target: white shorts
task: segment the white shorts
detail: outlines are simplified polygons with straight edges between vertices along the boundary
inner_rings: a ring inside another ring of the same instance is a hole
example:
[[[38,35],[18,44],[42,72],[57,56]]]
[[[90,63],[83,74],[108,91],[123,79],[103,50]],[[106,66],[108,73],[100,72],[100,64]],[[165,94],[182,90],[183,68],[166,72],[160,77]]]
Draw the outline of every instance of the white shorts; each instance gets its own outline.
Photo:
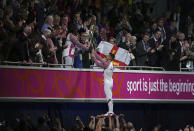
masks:
[[[113,81],[106,81],[108,80],[104,81],[104,90],[106,97],[107,101],[112,100],[112,91],[113,85]]]

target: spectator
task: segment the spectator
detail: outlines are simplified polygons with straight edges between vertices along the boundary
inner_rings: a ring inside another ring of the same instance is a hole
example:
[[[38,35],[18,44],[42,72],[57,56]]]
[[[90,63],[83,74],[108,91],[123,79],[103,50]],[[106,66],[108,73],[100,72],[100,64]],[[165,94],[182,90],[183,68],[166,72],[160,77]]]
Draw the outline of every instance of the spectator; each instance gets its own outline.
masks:
[[[107,33],[107,37],[115,37],[115,32],[113,27],[111,27],[109,22],[106,23],[106,28],[107,32],[105,33]]]
[[[28,114],[26,118],[26,124],[28,131],[32,131],[36,130],[35,124],[33,122],[30,114]]]
[[[133,25],[132,23],[133,31],[135,34],[142,34],[144,31],[144,17],[141,11],[141,9],[136,9],[134,10],[135,12],[132,17],[132,19],[131,17],[132,21]],[[140,27],[142,28],[139,28]]]
[[[190,54],[190,49],[189,51],[190,46],[187,40],[184,41],[183,54],[180,59],[181,65],[182,68],[186,68],[187,65],[189,61],[188,62]]]
[[[127,33],[128,33],[126,28],[124,26],[121,31],[120,31],[116,37],[116,41],[117,45],[121,45],[121,43],[127,42],[126,41],[125,37]]]
[[[130,33],[127,33],[125,36],[124,40],[125,38],[125,41],[123,42],[120,42],[122,43],[118,46],[124,49],[129,50],[131,43],[131,37],[132,37]]]
[[[50,42],[51,32],[51,30],[47,29],[45,29],[42,36],[41,35],[41,39],[40,43],[42,44],[43,48],[42,49],[43,59],[43,63],[53,63],[53,59],[54,55],[53,52],[57,49],[55,48],[54,48],[50,50],[49,44],[52,44],[47,42]]]
[[[66,46],[66,48],[64,48],[62,57],[63,57],[64,62],[66,65],[70,65],[71,66],[67,66],[65,67],[70,67],[70,69],[72,65],[73,67],[74,60],[73,62],[74,58],[74,46],[73,46],[71,41],[70,40],[70,36],[71,35],[67,36],[67,40],[65,44]],[[74,34],[76,37],[78,33],[77,31],[77,28],[75,26],[71,25],[70,24],[69,32]]]
[[[157,23],[155,22],[153,22],[151,26],[150,32],[148,33],[150,33],[150,37],[153,37],[155,32],[156,32],[157,28]]]
[[[29,48],[30,44],[28,40],[28,38],[31,33],[31,27],[27,26],[26,26],[21,34],[19,34],[17,42],[15,43],[12,51],[12,58],[10,58],[14,61],[20,61],[24,63],[32,63],[32,62],[29,55]]]
[[[186,125],[186,128],[185,126],[184,131],[189,131],[189,125]]]
[[[42,45],[40,42],[40,38],[41,40],[40,34],[36,32],[32,33],[29,37],[29,44],[30,42],[29,50],[30,60],[31,58],[32,62],[39,63],[43,63],[42,47]]]
[[[73,23],[74,24],[76,25],[78,30],[80,30],[82,25],[81,14],[81,12],[77,11],[79,12],[76,12],[74,16]]]
[[[99,36],[99,34],[97,26],[93,25],[91,25],[89,29],[89,36],[88,40],[91,41],[91,42],[96,49],[97,46],[97,39]]]
[[[4,26],[3,18],[2,20],[0,17],[0,60],[6,59],[4,57],[4,50],[3,49],[5,45],[5,41],[6,42],[8,37],[8,33]]]
[[[189,131],[194,131],[194,128],[191,124],[189,129],[191,130]]]
[[[91,55],[90,51],[84,50],[82,48],[82,52],[83,58],[82,56],[83,64],[83,68],[90,68],[91,62]],[[88,46],[89,41],[88,40],[88,34],[86,32],[82,32],[80,38],[80,43],[82,43],[84,45]]]
[[[181,55],[178,57],[181,57],[182,56],[184,52],[183,53],[184,41],[185,37],[184,33],[180,32],[177,33],[178,41],[179,45],[181,49],[181,51],[179,55]]]
[[[110,113],[106,118],[103,113],[103,115],[91,116],[89,122],[88,126],[81,120],[80,116],[76,116],[75,121],[76,119],[76,122],[71,128],[72,131],[76,131],[80,130],[87,131],[95,131],[93,130],[100,131],[108,130],[119,131],[134,131],[136,130],[134,125],[132,122],[128,121],[128,123],[125,119],[125,116],[122,114],[118,115],[114,114],[112,117]],[[36,125],[34,125],[34,121],[32,121],[31,115],[28,114],[26,118],[26,119],[17,118],[16,121],[18,125],[14,128],[14,131],[65,131],[60,118],[56,117],[50,117],[46,114],[41,115],[38,119],[38,124]],[[13,131],[13,130],[12,126],[10,126],[9,127],[8,122],[2,121],[4,122],[0,122],[0,129],[3,131]],[[194,129],[192,125],[185,125],[187,126],[183,127],[184,131],[193,131]],[[162,130],[162,125],[155,125],[154,127],[153,125],[152,131],[158,131]],[[141,131],[145,129],[141,128],[138,130]],[[183,131],[180,127],[179,131]],[[169,129],[164,130],[167,131],[169,131]]]
[[[65,67],[69,68],[69,67],[71,68],[73,66],[74,60],[75,46],[79,46],[78,47],[83,49],[87,51],[89,50],[90,45],[84,44],[86,45],[84,45],[79,42],[77,36],[76,38],[77,33],[77,29],[75,25],[74,27],[72,24],[72,26],[69,33],[67,37],[66,46],[66,47],[63,51],[63,58],[65,62],[65,63],[67,66]]]
[[[8,31],[8,35],[11,36],[15,35],[15,33],[20,31],[23,23],[22,20],[19,20],[17,24],[14,24],[14,21],[12,19],[13,15],[13,11],[12,8],[8,7],[5,12],[5,20],[4,24],[5,22],[5,27]]]
[[[136,57],[135,59],[136,53],[136,43],[137,39],[136,36],[131,36],[131,40],[130,38],[131,42],[130,40],[131,43],[128,50],[131,58],[130,64],[128,65],[132,66],[136,66],[136,60],[135,62]]]
[[[135,129],[133,125],[133,123],[129,122],[127,122],[127,128],[130,130],[135,131]]]
[[[83,22],[82,20],[83,24],[81,27],[82,28],[86,31],[87,34],[89,32],[88,28],[90,24],[90,18],[83,18]]]
[[[59,64],[62,64],[62,52],[65,47],[65,44],[62,40],[62,35],[61,37],[62,30],[60,25],[55,25],[53,28],[52,34],[51,38],[55,47],[57,47],[56,53],[56,57]]]
[[[47,29],[52,30],[53,22],[53,16],[50,15],[49,17],[48,15],[45,21],[45,23],[41,29],[42,34],[46,28]]]
[[[191,62],[190,66],[192,66],[189,68],[193,69],[194,65],[194,43],[193,41],[190,47],[190,64]]]
[[[52,56],[50,56],[50,62],[54,64],[58,64],[57,58],[56,55],[57,48],[53,43],[52,39],[51,38],[51,33],[49,37],[48,36],[46,43],[47,41],[47,45],[49,49],[49,51],[50,51]]]
[[[171,42],[169,44],[170,54],[170,58],[169,56],[170,61],[168,67],[168,69],[166,70],[177,71],[180,69],[180,61],[181,51],[181,47],[176,37],[172,36],[171,38]]]
[[[112,45],[116,45],[116,39],[114,37],[110,37],[108,42],[112,44]]]
[[[167,39],[171,39],[170,38],[172,35],[177,33],[176,23],[173,21],[171,21],[170,24],[171,25],[167,28],[166,33]]]
[[[74,61],[74,67],[77,68],[83,68],[83,60],[82,49],[81,49],[77,46],[75,46],[75,51],[74,56],[75,54]],[[80,39],[80,33],[78,37],[77,35],[78,39]],[[82,31],[81,34],[83,33]],[[83,39],[83,36],[82,37]]]
[[[69,27],[67,26],[69,26],[68,23],[69,20],[68,15],[63,15],[61,18],[61,25],[60,23],[62,30],[62,34],[61,34],[63,42],[64,41],[66,41],[66,37],[69,31],[68,30]]]
[[[139,42],[137,43],[136,48],[136,60],[137,66],[146,66],[147,64],[146,63],[148,59],[147,56],[147,54],[150,50],[149,46],[148,48],[149,44],[148,42],[149,40],[149,34],[144,34],[143,39]]]
[[[96,27],[97,23],[97,19],[95,15],[92,15],[91,24],[91,25],[95,25]]]
[[[181,21],[180,23],[181,19],[181,7],[179,6],[177,6],[174,12],[173,14],[172,12],[172,18],[174,22],[175,20],[177,30],[179,30],[180,25]]]
[[[55,14],[53,22],[53,26],[59,26],[60,22],[60,16],[56,15]]]
[[[159,131],[160,129],[160,125],[156,125],[155,127],[154,125],[153,131]]]
[[[37,23],[37,27],[40,31],[41,30],[44,23],[45,11],[45,4],[43,0],[35,0],[34,9],[35,7],[35,12]]]
[[[164,26],[164,22],[163,18],[160,18],[158,21],[158,30],[160,30],[161,34],[161,42],[163,42],[166,38],[166,32]]]
[[[95,49],[101,41],[109,41],[113,43],[112,37],[116,38],[116,45],[127,50],[132,46],[139,48],[142,38],[137,45],[133,45],[131,41],[126,34],[129,32],[134,35],[139,39],[142,33],[146,32],[150,33],[151,41],[155,36],[155,31],[160,30],[162,36],[158,39],[159,43],[157,48],[148,51],[149,62],[148,66],[161,66],[165,55],[162,50],[164,44],[169,43],[170,37],[176,33],[181,48],[180,56],[184,54],[184,39],[181,38],[184,34],[176,32],[183,31],[190,44],[193,38],[193,26],[192,11],[188,12],[186,16],[185,10],[182,7],[182,5],[178,5],[170,20],[171,10],[165,12],[164,16],[159,16],[159,20],[156,22],[153,21],[157,18],[150,15],[155,13],[153,9],[154,4],[143,3],[141,2],[133,3],[132,8],[128,8],[130,3],[120,1],[100,3],[101,2],[95,1],[99,5],[93,4],[89,0],[87,5],[82,1],[74,1],[70,2],[58,0],[59,1],[54,1],[34,0],[29,2],[12,0],[6,2],[3,1],[2,9],[0,9],[0,51],[1,49],[0,58],[2,60],[16,60],[15,56],[18,56],[15,46],[20,40],[20,35],[23,31],[24,27],[29,26],[34,34],[35,33],[39,34],[39,32],[43,33],[45,29],[51,30],[51,39],[47,37],[48,51],[51,56],[49,63],[62,63],[62,50],[64,50],[68,47],[66,43],[67,35],[71,30],[70,26],[73,25],[79,30],[83,27],[88,35],[88,41],[90,41]],[[29,53],[28,57],[33,61],[37,62],[41,62],[40,58],[37,54],[43,54],[43,58],[45,58],[45,46],[43,46],[42,41],[33,38],[37,35],[33,35],[25,40],[29,42],[28,49]],[[82,51],[82,49],[75,47],[78,50]],[[91,63],[90,61],[87,66],[87,69]],[[132,55],[137,55],[134,51]],[[148,44],[154,45],[153,42]],[[64,10],[63,6],[67,6]],[[169,56],[168,60],[172,59]],[[138,55],[134,58],[137,59]],[[187,58],[190,59],[191,55]],[[165,39],[169,39],[166,42]],[[23,63],[29,63],[27,61]]]
[[[39,116],[38,122],[37,131],[50,131],[50,130],[47,124],[46,123],[45,119],[42,115],[40,118]]]
[[[162,46],[160,41],[161,35],[161,31],[157,30],[154,34],[154,35],[149,41],[149,47],[151,48],[149,52],[149,65],[152,66],[156,67],[159,66],[159,51],[162,49],[163,45]]]
[[[171,39],[166,39],[162,44],[163,46],[164,44],[164,46],[161,51],[161,55],[160,62],[161,66],[166,70],[172,70],[173,67],[170,66],[174,63],[170,62],[173,60],[173,54],[175,53],[171,53],[174,51],[175,45],[177,45],[178,42],[177,41],[176,35],[172,35],[170,38]]]
[[[107,41],[106,29],[105,28],[101,28],[100,31],[99,37],[98,37],[97,41],[98,45],[101,41]]]

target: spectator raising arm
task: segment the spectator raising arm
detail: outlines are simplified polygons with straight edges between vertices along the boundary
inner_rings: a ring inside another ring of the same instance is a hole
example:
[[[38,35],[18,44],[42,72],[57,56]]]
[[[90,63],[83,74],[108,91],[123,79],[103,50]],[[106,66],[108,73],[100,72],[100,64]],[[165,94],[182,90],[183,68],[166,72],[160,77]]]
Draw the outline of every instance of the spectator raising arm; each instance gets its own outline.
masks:
[[[105,123],[104,120],[104,115],[99,115],[97,116],[98,120],[96,127],[96,131],[101,131],[102,129],[103,124]]]
[[[93,116],[91,116],[91,120],[89,124],[89,128],[93,130],[95,129],[95,117]]]
[[[109,129],[113,130],[111,129],[113,129],[113,122],[110,114],[108,114],[109,124]]]
[[[59,118],[56,118],[56,122],[58,127],[57,131],[62,131],[62,129],[61,122]]]
[[[116,122],[116,130],[119,130],[120,129],[119,116],[117,115],[115,116]]]
[[[80,129],[84,129],[85,127],[85,126],[81,120],[79,116],[76,117],[76,122],[77,120],[80,127]]]
[[[121,123],[121,128],[124,129],[126,128],[127,124],[124,118],[124,115],[122,114],[119,115]]]

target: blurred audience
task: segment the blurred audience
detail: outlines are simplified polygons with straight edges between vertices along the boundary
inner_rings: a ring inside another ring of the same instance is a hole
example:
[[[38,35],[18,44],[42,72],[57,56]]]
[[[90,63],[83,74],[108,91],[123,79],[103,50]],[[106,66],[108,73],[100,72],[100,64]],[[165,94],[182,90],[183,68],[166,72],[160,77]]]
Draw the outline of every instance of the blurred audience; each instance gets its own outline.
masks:
[[[76,116],[75,121],[75,123],[70,127],[72,128],[67,130],[71,131],[120,131],[141,131],[145,130],[144,128],[136,129],[136,128],[132,122],[125,120],[128,118],[125,118],[124,114],[114,115],[109,114],[109,115],[105,117],[104,115],[90,116],[88,125],[79,117],[81,116]],[[62,122],[62,118],[58,117],[52,117],[47,114],[43,113],[37,120],[37,122],[33,121],[31,115],[29,114],[24,118],[26,119],[18,118],[16,119],[16,123],[14,127],[10,126],[10,125],[7,121],[0,122],[0,130],[5,131],[65,131],[68,129],[65,129]],[[162,130],[166,131],[170,131],[171,130],[159,124],[154,126],[153,125],[152,131],[162,131]],[[184,127],[179,129],[179,131],[194,131],[194,129],[193,125],[187,125]]]
[[[53,64],[68,64],[72,65],[64,67],[89,68],[94,63],[91,61],[90,50],[86,50],[77,46],[73,47],[72,53],[66,53],[70,50],[69,43],[68,34],[72,33],[77,36],[77,38],[81,44],[86,45],[91,44],[95,49],[101,41],[106,41],[114,45],[129,51],[131,60],[129,66],[147,66],[162,67],[166,70],[173,70],[177,71],[181,68],[193,68],[193,48],[192,43],[194,37],[193,32],[193,17],[192,13],[184,14],[181,4],[177,4],[175,10],[166,11],[163,16],[157,17],[158,18],[152,16],[154,4],[150,4],[142,2],[133,3],[133,7],[127,2],[114,1],[116,2],[106,2],[103,4],[97,0],[91,3],[91,0],[87,0],[87,5],[82,1],[64,1],[58,0],[54,1],[35,0],[28,1],[22,0],[18,1],[14,0],[6,0],[0,2],[0,61],[12,61],[30,65],[34,63]],[[106,6],[109,8],[102,8]],[[194,8],[190,11],[193,12]],[[175,41],[172,40],[174,37]],[[166,63],[164,60],[166,58]]]

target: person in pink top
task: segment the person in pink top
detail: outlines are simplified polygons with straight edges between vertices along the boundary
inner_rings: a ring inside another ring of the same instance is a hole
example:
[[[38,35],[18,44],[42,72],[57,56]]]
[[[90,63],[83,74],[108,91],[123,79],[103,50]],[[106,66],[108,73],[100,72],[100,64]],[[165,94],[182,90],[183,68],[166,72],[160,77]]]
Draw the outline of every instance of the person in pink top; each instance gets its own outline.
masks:
[[[74,61],[75,45],[76,45],[80,48],[84,50],[89,50],[89,48],[91,44],[91,43],[86,44],[88,45],[84,44],[81,44],[76,36],[76,31],[72,30],[67,36],[66,43],[66,47],[63,52],[63,58],[65,62],[66,66],[64,67],[69,68],[71,68],[73,65]]]

